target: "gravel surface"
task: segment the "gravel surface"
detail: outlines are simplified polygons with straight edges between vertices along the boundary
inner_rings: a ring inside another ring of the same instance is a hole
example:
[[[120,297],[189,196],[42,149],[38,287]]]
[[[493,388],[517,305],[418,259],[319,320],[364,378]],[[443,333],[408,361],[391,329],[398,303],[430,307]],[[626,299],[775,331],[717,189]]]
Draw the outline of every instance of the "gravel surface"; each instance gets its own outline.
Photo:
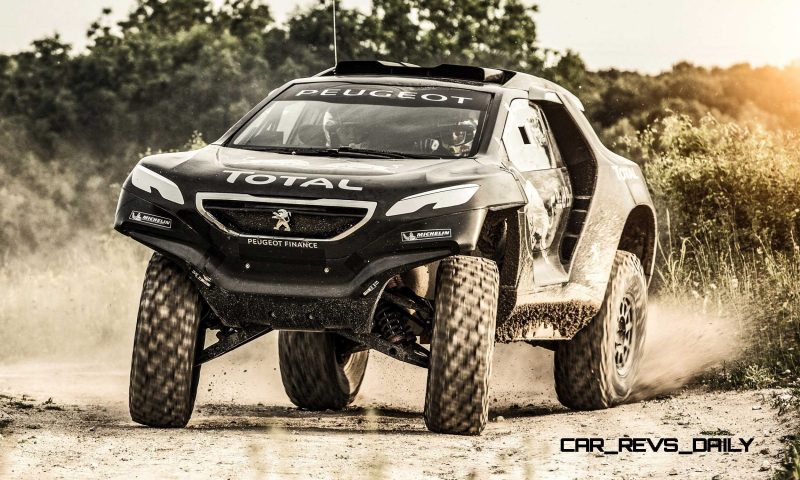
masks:
[[[706,478],[769,478],[781,462],[784,438],[792,429],[770,406],[770,391],[709,392],[698,389],[682,389],[671,395],[597,412],[571,412],[558,405],[552,392],[551,353],[526,346],[498,347],[490,424],[480,438],[431,434],[425,430],[421,412],[426,372],[374,354],[367,372],[367,380],[355,406],[343,412],[305,412],[291,407],[281,390],[273,360],[233,355],[206,366],[201,379],[201,392],[193,419],[185,430],[155,430],[133,424],[127,413],[127,372],[124,366],[43,364],[0,365],[0,477],[21,478],[446,478]],[[604,454],[597,452],[560,452],[561,438],[601,437],[609,450],[623,437],[677,438],[681,448],[692,448],[692,437],[715,438],[755,438],[747,453],[697,453],[690,455],[662,452]]]

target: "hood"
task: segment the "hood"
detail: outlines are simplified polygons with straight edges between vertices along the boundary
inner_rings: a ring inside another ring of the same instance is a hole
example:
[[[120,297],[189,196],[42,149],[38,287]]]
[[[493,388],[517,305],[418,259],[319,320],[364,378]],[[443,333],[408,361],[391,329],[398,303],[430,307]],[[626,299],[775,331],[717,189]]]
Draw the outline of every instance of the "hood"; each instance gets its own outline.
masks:
[[[498,164],[485,164],[470,158],[456,159],[368,159],[337,157],[290,155],[230,148],[212,145],[197,151],[154,155],[141,160],[140,165],[175,183],[190,203],[197,192],[230,193],[275,197],[344,199],[389,202],[434,189],[469,184],[480,184],[478,199],[491,190],[487,206],[499,203],[512,203],[520,200],[520,192],[512,175]]]
[[[215,160],[219,166],[232,169],[266,171],[295,174],[357,176],[390,175],[400,173],[424,170],[436,165],[445,164],[453,160],[431,159],[399,160],[368,159],[340,157],[289,155],[267,152],[260,152],[236,148],[218,147],[214,153]]]

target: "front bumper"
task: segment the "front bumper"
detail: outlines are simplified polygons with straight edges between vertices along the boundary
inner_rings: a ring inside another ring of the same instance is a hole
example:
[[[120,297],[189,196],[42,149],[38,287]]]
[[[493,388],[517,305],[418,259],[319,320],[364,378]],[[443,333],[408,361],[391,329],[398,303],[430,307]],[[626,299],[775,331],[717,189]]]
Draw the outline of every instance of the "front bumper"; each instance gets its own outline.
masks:
[[[302,242],[289,242],[292,246],[263,245],[249,240],[247,236],[233,236],[210,223],[190,202],[175,209],[145,199],[126,188],[122,192],[116,215],[115,229],[149,247],[186,265],[201,294],[223,323],[232,326],[251,324],[269,325],[276,329],[326,330],[351,329],[361,333],[370,331],[373,311],[385,283],[396,274],[449,256],[474,250],[487,210],[479,209],[407,220],[379,215],[345,238],[329,242],[317,242],[313,247]],[[449,237],[405,242],[402,233],[435,230],[449,230]]]

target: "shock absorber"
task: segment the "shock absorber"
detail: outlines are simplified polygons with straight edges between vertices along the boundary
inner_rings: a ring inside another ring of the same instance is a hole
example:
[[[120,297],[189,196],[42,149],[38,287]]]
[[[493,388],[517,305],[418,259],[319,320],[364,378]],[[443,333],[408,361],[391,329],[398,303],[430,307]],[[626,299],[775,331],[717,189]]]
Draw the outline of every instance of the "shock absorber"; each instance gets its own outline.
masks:
[[[398,306],[385,300],[380,300],[377,307],[374,320],[375,326],[375,330],[383,339],[395,344],[405,344],[414,343],[416,338],[408,324],[410,314]]]

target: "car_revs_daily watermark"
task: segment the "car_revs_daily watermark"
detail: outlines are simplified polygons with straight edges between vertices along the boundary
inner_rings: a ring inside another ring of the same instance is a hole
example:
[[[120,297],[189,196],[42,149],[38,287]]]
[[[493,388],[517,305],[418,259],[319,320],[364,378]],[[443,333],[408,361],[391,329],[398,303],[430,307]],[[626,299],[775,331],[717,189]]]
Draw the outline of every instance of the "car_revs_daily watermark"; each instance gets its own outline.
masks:
[[[674,453],[682,455],[689,455],[697,453],[748,453],[755,438],[727,437],[694,437],[688,443],[679,441],[676,437],[653,438],[647,437],[625,437],[613,440],[596,437],[566,437],[560,439],[560,451],[566,453],[591,453],[607,455],[616,455],[624,453]]]

